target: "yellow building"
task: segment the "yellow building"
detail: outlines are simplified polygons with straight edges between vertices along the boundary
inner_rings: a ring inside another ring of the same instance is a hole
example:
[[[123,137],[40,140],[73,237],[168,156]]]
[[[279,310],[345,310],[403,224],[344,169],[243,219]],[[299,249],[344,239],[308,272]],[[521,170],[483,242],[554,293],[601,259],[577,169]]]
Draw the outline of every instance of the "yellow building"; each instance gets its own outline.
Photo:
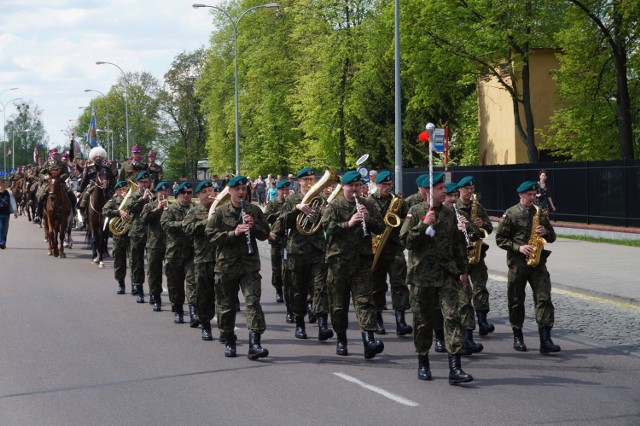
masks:
[[[527,149],[516,131],[513,108],[513,104],[510,94],[503,88],[495,77],[480,77],[478,84],[479,149],[479,153],[481,165],[498,165],[528,163]],[[549,119],[558,104],[557,86],[551,75],[551,71],[559,69],[559,62],[557,58],[560,50],[554,49],[535,49],[530,52],[530,80],[531,102],[534,119],[535,129],[545,129],[550,123]],[[538,149],[544,149],[544,139],[536,132],[535,138]],[[520,105],[520,114],[523,127],[525,126],[523,110]],[[521,93],[521,82],[518,86]],[[509,81],[509,76],[504,77]]]

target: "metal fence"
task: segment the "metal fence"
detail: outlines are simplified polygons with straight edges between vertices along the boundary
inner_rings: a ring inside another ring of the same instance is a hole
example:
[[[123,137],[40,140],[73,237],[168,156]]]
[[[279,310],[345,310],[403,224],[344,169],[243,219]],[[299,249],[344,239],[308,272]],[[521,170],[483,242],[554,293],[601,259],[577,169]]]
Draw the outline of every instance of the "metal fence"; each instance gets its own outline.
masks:
[[[481,202],[490,215],[500,216],[508,208],[518,202],[517,186],[525,180],[538,181],[538,171],[543,169],[547,171],[547,181],[557,212],[549,214],[553,220],[582,223],[611,225],[629,227],[640,227],[640,160],[620,160],[614,161],[551,163],[523,164],[518,165],[457,167],[449,170],[452,181],[457,181],[468,175],[474,176],[476,191],[481,193]],[[414,178],[423,173],[428,173],[428,169],[404,169],[403,174],[403,193],[407,195],[414,193],[417,189]]]

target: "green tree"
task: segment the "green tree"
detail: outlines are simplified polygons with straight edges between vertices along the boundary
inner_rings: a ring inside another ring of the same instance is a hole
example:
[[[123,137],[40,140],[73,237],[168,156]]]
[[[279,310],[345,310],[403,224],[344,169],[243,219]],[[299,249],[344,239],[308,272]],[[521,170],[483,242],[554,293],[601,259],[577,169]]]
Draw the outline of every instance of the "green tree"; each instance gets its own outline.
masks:
[[[7,148],[12,147],[12,156],[7,156],[7,169],[11,166],[12,160],[15,155],[15,159],[13,162],[15,166],[33,164],[33,157],[34,145],[41,144],[47,147],[49,143],[49,137],[44,128],[41,118],[42,111],[38,107],[30,102],[21,102],[16,105],[16,112],[9,116],[6,123],[6,128]],[[39,153],[43,154],[45,150],[39,149]]]

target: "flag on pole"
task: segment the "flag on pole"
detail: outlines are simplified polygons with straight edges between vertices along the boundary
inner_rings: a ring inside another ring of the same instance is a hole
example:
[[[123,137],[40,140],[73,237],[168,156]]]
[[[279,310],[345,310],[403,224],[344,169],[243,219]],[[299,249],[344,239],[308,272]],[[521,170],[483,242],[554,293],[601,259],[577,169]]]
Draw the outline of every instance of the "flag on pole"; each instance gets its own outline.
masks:
[[[10,154],[11,155],[12,152],[10,146],[7,150],[6,154],[7,158]]]
[[[38,146],[37,142],[34,146],[33,155],[33,159],[34,163],[37,163],[38,155]]]
[[[89,128],[87,135],[87,140],[88,144],[92,147],[96,147],[98,146],[97,135],[97,129],[95,112],[95,108],[93,108],[92,111],[92,116],[90,121]]]

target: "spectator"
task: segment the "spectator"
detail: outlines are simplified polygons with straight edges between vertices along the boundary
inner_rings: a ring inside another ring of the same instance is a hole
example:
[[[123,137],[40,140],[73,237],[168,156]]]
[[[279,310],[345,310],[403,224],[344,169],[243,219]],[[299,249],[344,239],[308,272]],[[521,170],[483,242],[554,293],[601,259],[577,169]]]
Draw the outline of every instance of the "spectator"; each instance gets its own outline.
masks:
[[[0,249],[6,249],[6,242],[9,226],[10,215],[13,214],[15,219],[17,216],[17,207],[16,202],[11,191],[7,191],[8,183],[4,178],[0,180]]]
[[[536,197],[536,204],[546,212],[548,212],[550,208],[555,213],[556,209],[551,196],[551,191],[549,185],[546,183],[547,179],[547,174],[546,170],[541,170],[539,173],[539,179],[537,192]]]
[[[262,208],[265,204],[266,200],[266,193],[267,189],[266,182],[262,179],[262,175],[259,175],[255,181],[253,183],[253,187],[255,190],[257,194],[257,201]]]
[[[268,191],[267,196],[268,201],[269,203],[276,199],[278,195],[278,193],[276,187],[276,183],[274,180],[271,184],[271,186]]]

